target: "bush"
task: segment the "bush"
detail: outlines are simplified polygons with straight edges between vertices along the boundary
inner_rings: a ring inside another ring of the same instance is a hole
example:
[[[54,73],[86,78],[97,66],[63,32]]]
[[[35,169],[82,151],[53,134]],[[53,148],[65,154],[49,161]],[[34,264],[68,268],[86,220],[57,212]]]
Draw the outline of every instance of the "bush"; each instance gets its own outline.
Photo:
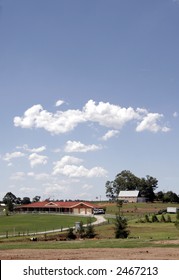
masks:
[[[92,223],[90,218],[87,224],[86,231],[84,236],[87,238],[93,238],[97,235],[95,233],[94,226],[92,224]]]
[[[69,228],[68,230],[67,237],[68,239],[72,239],[72,240],[76,239],[76,236],[73,232],[73,228]]]
[[[158,218],[157,218],[156,214],[153,214],[152,217],[152,222],[159,222]]]
[[[122,215],[116,215],[115,226],[115,238],[127,238],[130,232],[129,231],[127,228],[128,224],[127,225],[127,220],[126,218],[121,216]]]
[[[167,215],[166,222],[171,223],[172,221],[170,215]]]
[[[145,217],[145,222],[148,223],[150,222],[149,216],[146,214]]]
[[[164,214],[162,214],[161,217],[160,222],[166,222],[166,220]]]

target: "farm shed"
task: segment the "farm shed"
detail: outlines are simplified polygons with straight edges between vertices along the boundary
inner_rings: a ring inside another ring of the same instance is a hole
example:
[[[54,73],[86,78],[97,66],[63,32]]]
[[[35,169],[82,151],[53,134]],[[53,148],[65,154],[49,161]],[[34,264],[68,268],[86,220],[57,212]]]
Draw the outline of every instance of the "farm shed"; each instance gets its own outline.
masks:
[[[167,207],[167,213],[172,213],[170,214],[174,213],[178,213],[176,212],[179,211],[179,208],[175,207]]]
[[[91,214],[93,213],[94,205],[90,203],[86,202],[76,202],[72,201],[68,202],[55,201],[44,201],[40,202],[36,202],[24,205],[18,206],[14,209],[18,212],[42,212],[55,213],[74,214],[80,214],[82,215]]]
[[[118,198],[120,200],[122,200],[126,202],[138,202],[139,198],[139,191],[135,190],[136,191],[120,191]]]

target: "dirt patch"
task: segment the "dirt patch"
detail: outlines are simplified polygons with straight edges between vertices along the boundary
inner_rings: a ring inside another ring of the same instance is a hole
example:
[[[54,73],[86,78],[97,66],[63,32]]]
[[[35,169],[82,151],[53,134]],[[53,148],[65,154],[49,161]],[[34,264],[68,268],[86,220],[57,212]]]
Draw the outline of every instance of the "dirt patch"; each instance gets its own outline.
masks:
[[[40,249],[42,250],[36,249],[24,249],[2,250],[0,252],[0,259],[3,260],[62,260],[179,260],[179,252],[178,248],[136,248],[138,249],[133,248],[129,249],[119,248],[107,248],[103,249],[99,248],[100,249]]]

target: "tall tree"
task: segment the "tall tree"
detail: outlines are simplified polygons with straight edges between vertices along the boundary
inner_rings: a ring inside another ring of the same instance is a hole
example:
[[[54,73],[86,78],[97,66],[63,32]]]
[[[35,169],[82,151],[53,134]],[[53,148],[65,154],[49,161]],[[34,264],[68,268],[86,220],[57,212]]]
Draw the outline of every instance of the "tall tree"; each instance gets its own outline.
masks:
[[[17,198],[16,197],[13,193],[9,192],[7,192],[3,199],[3,201],[6,205],[10,200],[12,203],[16,203]]]
[[[22,202],[22,204],[30,204],[31,202],[29,197],[23,197]]]
[[[117,174],[114,181],[107,181],[106,184],[106,196],[111,199],[113,200],[117,198],[119,194],[120,191],[125,190],[127,191],[132,190],[139,190],[141,195],[146,197],[149,201],[153,201],[155,197],[155,196],[154,192],[157,187],[158,181],[157,179],[151,176],[147,175],[146,178],[140,178],[136,176],[131,172],[127,170],[123,170],[121,173]]]
[[[41,197],[39,196],[35,196],[32,200],[32,202],[39,202]]]

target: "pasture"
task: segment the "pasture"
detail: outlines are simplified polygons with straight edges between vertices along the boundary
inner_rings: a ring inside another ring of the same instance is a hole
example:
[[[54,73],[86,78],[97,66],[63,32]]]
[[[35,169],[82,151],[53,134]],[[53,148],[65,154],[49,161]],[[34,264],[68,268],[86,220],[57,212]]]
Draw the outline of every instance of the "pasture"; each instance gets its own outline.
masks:
[[[38,249],[63,249],[96,248],[135,248],[160,247],[179,248],[179,230],[177,230],[174,224],[176,218],[176,214],[170,214],[171,222],[160,222],[161,215],[157,215],[159,222],[155,223],[151,222],[144,222],[145,216],[147,214],[151,220],[152,214],[156,214],[161,210],[165,209],[170,206],[170,204],[156,203],[129,203],[123,204],[122,211],[123,215],[127,217],[130,234],[127,239],[115,239],[114,230],[114,219],[117,212],[117,208],[115,204],[107,203],[105,205],[101,203],[99,207],[106,206],[106,224],[95,226],[96,237],[92,240],[86,239],[71,241],[59,241],[58,236],[65,233],[60,232],[56,233],[56,229],[73,227],[76,221],[83,221],[84,224],[87,223],[88,217],[62,215],[40,214],[26,214],[20,215],[16,214],[11,216],[0,216],[0,234],[8,230],[12,232],[12,234],[19,231],[24,232],[35,232],[53,230],[55,232],[44,234],[38,235],[38,242],[30,242],[28,236],[21,236],[5,238],[0,238],[0,245],[1,249],[21,249],[25,248]],[[168,214],[165,214],[166,219]]]
[[[89,218],[88,217],[64,215],[42,214],[16,214],[7,216],[1,214],[0,219],[0,236],[6,236],[8,233],[8,236],[14,236],[27,235],[32,233],[37,234],[38,232],[55,231],[59,229],[59,231],[64,229],[65,228],[74,227],[75,223],[81,221],[85,224],[86,224]],[[92,217],[92,221],[96,220]]]

